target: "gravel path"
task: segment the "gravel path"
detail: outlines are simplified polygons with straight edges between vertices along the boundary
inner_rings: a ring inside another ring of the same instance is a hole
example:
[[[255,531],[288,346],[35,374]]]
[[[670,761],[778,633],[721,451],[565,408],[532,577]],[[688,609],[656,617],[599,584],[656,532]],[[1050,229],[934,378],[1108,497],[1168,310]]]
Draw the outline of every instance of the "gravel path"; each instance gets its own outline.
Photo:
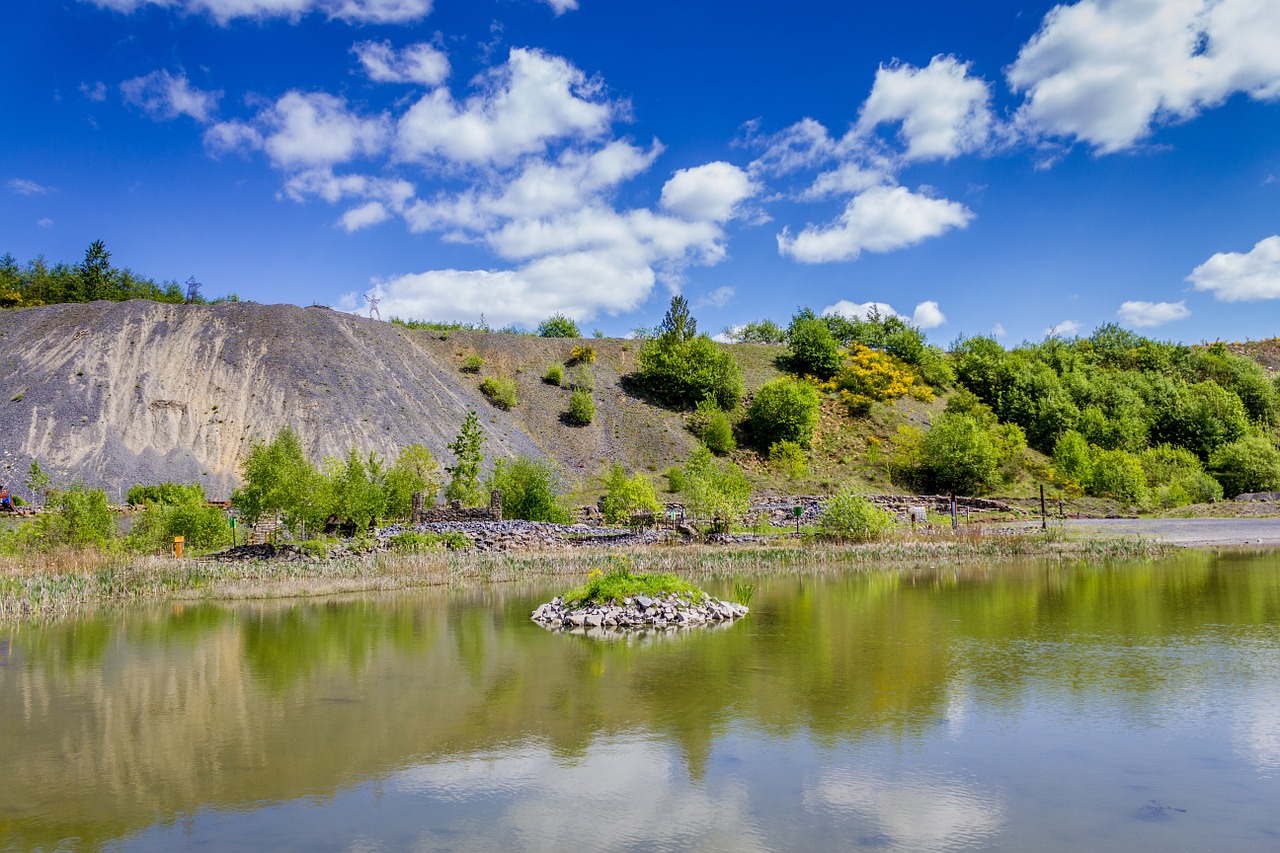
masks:
[[[1069,519],[1065,521],[1066,528],[1074,536],[1135,536],[1185,547],[1260,545],[1280,548],[1280,518],[1244,518],[1212,519],[1196,518],[1192,519]],[[1040,528],[1040,521],[1028,522],[1016,522],[1000,526],[1019,530]],[[1050,519],[1050,524],[1062,524],[1065,522]]]

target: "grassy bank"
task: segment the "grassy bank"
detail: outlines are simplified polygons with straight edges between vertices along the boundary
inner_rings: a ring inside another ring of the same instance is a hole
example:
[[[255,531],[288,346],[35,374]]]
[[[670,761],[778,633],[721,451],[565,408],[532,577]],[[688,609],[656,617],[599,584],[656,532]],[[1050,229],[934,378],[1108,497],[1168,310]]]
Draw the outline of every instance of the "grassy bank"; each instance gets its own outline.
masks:
[[[232,564],[68,550],[40,556],[0,558],[0,622],[55,619],[102,606],[171,600],[279,598],[471,583],[495,583],[553,577],[582,578],[593,569],[607,567],[610,557],[621,552],[584,549],[500,553],[440,552],[401,555],[381,554],[311,562],[264,561]],[[1171,548],[1141,539],[1072,540],[1050,535],[904,537],[860,545],[813,544],[796,541],[744,546],[675,546],[626,549],[636,572],[670,572],[689,578],[882,567],[933,566],[943,562],[972,563],[1027,559],[1116,559],[1158,556]]]

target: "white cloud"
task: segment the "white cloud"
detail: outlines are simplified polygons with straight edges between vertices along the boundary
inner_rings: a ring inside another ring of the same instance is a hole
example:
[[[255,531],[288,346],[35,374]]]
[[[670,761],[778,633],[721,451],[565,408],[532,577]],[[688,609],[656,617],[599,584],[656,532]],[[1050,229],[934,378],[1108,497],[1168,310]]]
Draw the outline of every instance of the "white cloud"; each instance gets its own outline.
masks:
[[[709,307],[722,308],[728,304],[736,294],[736,290],[732,287],[728,286],[722,286],[699,298],[694,304],[693,308]]]
[[[39,219],[36,224],[40,227],[45,228],[51,227],[54,223],[53,219],[46,217],[42,217],[44,218]]]
[[[551,141],[567,138],[595,139],[606,131],[618,108],[603,99],[600,85],[563,59],[534,50],[512,48],[507,63],[481,76],[482,91],[460,103],[445,89],[437,89],[425,95],[400,118],[396,134],[396,149],[401,159],[419,161],[440,158],[457,163],[508,165],[522,155],[544,152]]]
[[[883,170],[857,162],[847,162],[832,170],[820,173],[811,185],[801,193],[800,198],[804,200],[813,201],[835,196],[852,195],[874,187],[884,185],[890,179]]]
[[[377,201],[371,201],[348,210],[340,217],[340,224],[347,232],[352,232],[381,223],[390,218],[390,214],[382,203]]]
[[[835,223],[827,227],[808,226],[793,238],[786,228],[777,238],[780,253],[803,263],[819,263],[857,259],[862,251],[885,252],[906,247],[956,228],[965,228],[973,217],[973,213],[960,203],[913,193],[902,187],[875,187],[855,196]]]
[[[752,171],[766,174],[783,175],[803,169],[815,168],[830,160],[836,154],[836,142],[825,127],[814,119],[806,117],[795,124],[775,134],[761,138],[748,140],[763,148],[762,153],[751,164]],[[751,122],[747,129],[754,130],[755,125]]]
[[[407,46],[397,53],[388,41],[379,42],[363,41],[355,44],[352,49],[357,56],[369,79],[378,82],[401,83],[414,83],[434,87],[444,82],[449,75],[450,65],[446,54],[429,43],[418,43]]]
[[[862,106],[856,128],[858,135],[869,135],[877,125],[888,123],[901,123],[900,133],[907,146],[902,156],[907,160],[949,159],[963,153],[980,149],[989,139],[993,122],[990,110],[991,93],[986,81],[968,76],[969,67],[952,56],[934,56],[928,67],[918,68],[908,65],[879,68],[870,94]]]
[[[520,170],[502,177],[487,189],[470,188],[462,192],[416,203],[407,213],[410,226],[415,231],[449,228],[460,228],[478,231],[488,230],[504,219],[537,219],[580,209],[596,203],[602,194],[647,170],[664,148],[655,141],[647,151],[619,139],[592,151],[567,150],[555,161],[530,159]]]
[[[15,178],[8,181],[7,185],[10,190],[18,194],[26,196],[47,194],[53,191],[52,188],[27,179]]]
[[[358,156],[378,153],[385,146],[388,130],[386,117],[363,118],[348,110],[345,100],[326,93],[308,93],[290,91],[260,113],[251,123],[225,122],[212,126],[205,134],[206,145],[215,153],[243,148],[259,148],[265,151],[276,166],[287,169],[328,166],[348,161]]]
[[[166,70],[157,70],[147,75],[124,81],[120,86],[124,101],[139,108],[154,120],[171,120],[185,114],[203,125],[210,121],[222,96],[222,91],[205,91],[192,87],[184,73],[173,76]]]
[[[101,81],[95,81],[93,85],[83,82],[78,87],[80,92],[89,100],[95,102],[102,102],[106,100],[108,91],[106,85]]]
[[[1002,338],[1006,336],[1007,332],[1005,328],[1002,324],[997,322],[992,328],[990,332],[991,335],[996,338]]]
[[[1027,94],[1017,122],[1030,134],[1080,138],[1104,154],[1129,148],[1147,136],[1155,125],[1195,117],[1201,110],[1219,105],[1237,91],[1260,100],[1280,99],[1280,5],[1271,0],[1083,0],[1073,5],[1058,5],[1046,15],[1038,32],[1022,49],[1007,73],[1011,88]]]
[[[419,21],[431,12],[432,0],[82,0],[100,7],[127,14],[147,6],[153,6],[174,10],[182,14],[209,16],[222,26],[238,18],[252,18],[261,20],[283,17],[295,22],[308,13],[319,12],[330,18],[356,24],[403,24]]]
[[[575,10],[579,8],[578,0],[543,0],[546,4],[552,8],[556,16],[561,15],[568,11]]]
[[[1175,302],[1124,301],[1116,313],[1123,322],[1138,328],[1155,327],[1170,322],[1184,319],[1192,315],[1190,310],[1186,308],[1185,301]]]
[[[1077,321],[1068,319],[1045,329],[1043,333],[1045,337],[1067,337],[1076,335],[1082,328],[1082,324]]]
[[[912,323],[921,329],[931,329],[945,324],[947,320],[936,301],[930,300],[919,303],[915,308],[912,317]]]
[[[729,163],[718,161],[692,168],[679,170],[667,181],[662,190],[660,203],[663,208],[687,219],[722,222],[732,218],[740,203],[755,194],[759,188],[745,171]]]
[[[1187,278],[1197,290],[1212,292],[1217,300],[1226,302],[1253,301],[1280,298],[1280,234],[1260,240],[1249,253],[1217,253],[1193,270]]]

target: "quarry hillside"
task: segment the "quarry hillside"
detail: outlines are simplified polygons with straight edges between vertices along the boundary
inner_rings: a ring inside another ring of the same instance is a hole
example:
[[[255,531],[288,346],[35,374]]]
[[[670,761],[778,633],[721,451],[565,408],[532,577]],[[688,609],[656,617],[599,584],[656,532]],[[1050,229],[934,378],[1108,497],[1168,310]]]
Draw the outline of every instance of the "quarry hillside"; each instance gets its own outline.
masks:
[[[696,445],[680,415],[649,404],[622,380],[633,369],[638,343],[615,339],[581,341],[517,335],[413,330],[319,307],[241,303],[174,305],[138,300],[38,307],[0,312],[0,482],[19,489],[33,458],[62,482],[77,476],[115,500],[134,483],[200,482],[212,499],[228,498],[253,439],[271,439],[284,425],[296,428],[312,461],[346,454],[351,445],[392,458],[406,445],[419,441],[445,465],[454,461],[447,447],[470,409],[480,413],[487,460],[520,455],[551,460],[574,481],[588,480],[613,461],[653,472],[682,461]],[[594,346],[596,418],[585,428],[564,422],[571,391],[540,381],[549,363],[566,361],[574,344]],[[487,375],[514,378],[519,402],[510,412],[494,407],[478,390]],[[754,359],[765,367],[746,371],[749,390],[777,374],[770,351]],[[464,360],[477,354],[485,361],[478,373],[463,372]],[[734,351],[771,350],[745,344]]]

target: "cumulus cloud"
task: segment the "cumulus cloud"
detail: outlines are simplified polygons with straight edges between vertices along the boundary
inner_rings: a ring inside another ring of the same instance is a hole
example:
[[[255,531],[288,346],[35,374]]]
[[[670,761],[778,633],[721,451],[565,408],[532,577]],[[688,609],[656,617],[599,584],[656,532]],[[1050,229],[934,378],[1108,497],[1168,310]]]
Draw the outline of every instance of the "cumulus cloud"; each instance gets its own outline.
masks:
[[[662,190],[660,203],[663,208],[687,219],[721,222],[731,219],[741,202],[753,196],[759,189],[746,172],[738,167],[721,160],[692,168],[679,170],[667,181]]]
[[[561,15],[568,11],[575,10],[579,8],[578,0],[543,0],[546,4],[552,8],[556,16]]]
[[[1253,301],[1280,298],[1280,234],[1260,240],[1249,253],[1217,253],[1195,268],[1187,278],[1197,290],[1212,292],[1216,300],[1228,302]]]
[[[803,263],[820,263],[855,259],[864,251],[880,253],[907,247],[955,228],[965,228],[973,217],[973,213],[960,203],[913,193],[902,187],[874,187],[854,197],[834,224],[823,227],[810,225],[793,237],[786,228],[777,238],[780,253]]]
[[[371,201],[348,210],[340,218],[340,224],[347,232],[352,232],[381,223],[390,218],[391,214],[381,202]]]
[[[1002,338],[1006,336],[1007,332],[1005,328],[1002,324],[997,322],[992,328],[990,332],[991,335],[996,338]]]
[[[205,145],[214,153],[244,149],[260,149],[266,152],[276,166],[287,169],[328,166],[348,161],[358,156],[375,154],[384,147],[389,131],[385,116],[362,117],[349,110],[345,100],[327,93],[290,91],[262,111],[250,122],[225,122],[214,125],[205,134]]]
[[[31,180],[19,178],[14,178],[7,181],[7,186],[11,191],[24,196],[41,195],[48,194],[54,189]]]
[[[409,45],[397,52],[388,41],[379,42],[363,41],[355,44],[352,48],[369,79],[376,82],[401,83],[414,83],[432,87],[440,85],[448,78],[450,65],[446,54],[429,43],[418,43]]]
[[[607,130],[618,108],[604,99],[602,87],[564,59],[533,50],[513,48],[506,63],[481,77],[482,91],[458,103],[447,89],[436,89],[420,98],[400,119],[396,130],[396,151],[401,159],[412,161],[441,160],[467,164],[510,164],[522,155],[545,151],[551,141],[567,137],[596,139]]]
[[[1120,320],[1132,326],[1142,328],[1159,326],[1170,322],[1184,319],[1191,316],[1191,312],[1186,306],[1184,301],[1175,302],[1124,301],[1116,313]]]
[[[963,153],[980,149],[990,138],[993,121],[990,109],[991,93],[987,81],[969,76],[969,66],[950,56],[935,56],[925,69],[908,65],[880,66],[870,94],[862,106],[856,127],[857,134],[868,135],[880,124],[900,124],[900,134],[905,146],[902,156],[907,160],[949,159]]]
[[[874,316],[882,318],[896,317],[904,320],[908,319],[899,313],[888,303],[870,301],[862,303],[855,303],[849,300],[841,300],[831,305],[827,306],[820,312],[821,316],[829,316],[838,315],[850,319],[867,320]]]
[[[1016,118],[1028,134],[1079,138],[1103,154],[1123,150],[1143,140],[1157,124],[1188,119],[1240,92],[1262,101],[1280,99],[1280,5],[1271,0],[1082,0],[1074,4],[1057,6],[1046,15],[1038,32],[1022,49],[1007,73],[1010,86],[1027,97]]]
[[[266,19],[283,18],[296,21],[307,14],[315,12],[324,14],[329,18],[355,24],[402,24],[416,22],[426,17],[432,9],[432,0],[83,0],[99,7],[127,14],[148,6],[171,9],[181,14],[207,16],[223,26],[238,18]]]
[[[121,91],[125,102],[137,107],[155,120],[171,120],[185,114],[201,124],[209,123],[224,92],[201,90],[192,86],[183,72],[175,76],[166,70],[158,70],[149,74],[124,81],[121,85]]]
[[[930,300],[919,303],[915,308],[912,317],[912,323],[922,329],[931,329],[945,324],[947,320],[936,301]]]
[[[1068,319],[1045,329],[1043,333],[1046,338],[1055,337],[1067,337],[1076,335],[1082,328],[1082,324],[1074,320]]]

